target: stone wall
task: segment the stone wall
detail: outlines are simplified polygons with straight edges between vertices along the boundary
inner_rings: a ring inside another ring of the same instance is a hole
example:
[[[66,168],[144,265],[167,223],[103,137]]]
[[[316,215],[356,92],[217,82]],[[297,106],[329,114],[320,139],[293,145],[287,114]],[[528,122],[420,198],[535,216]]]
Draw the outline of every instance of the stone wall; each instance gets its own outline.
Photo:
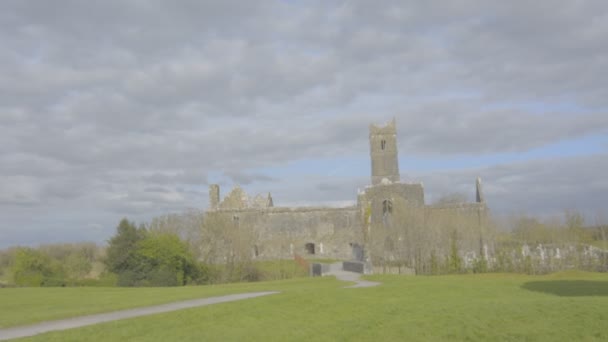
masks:
[[[359,210],[355,207],[338,208],[310,207],[293,208],[285,207],[269,207],[267,208],[224,209],[208,212],[207,215],[221,215],[244,229],[251,229],[254,233],[255,239],[251,241],[252,249],[257,252],[256,258],[263,259],[273,259],[278,258],[287,259],[292,258],[294,254],[310,257],[340,259],[350,259],[352,255],[352,244],[363,244],[363,238],[360,226]]]

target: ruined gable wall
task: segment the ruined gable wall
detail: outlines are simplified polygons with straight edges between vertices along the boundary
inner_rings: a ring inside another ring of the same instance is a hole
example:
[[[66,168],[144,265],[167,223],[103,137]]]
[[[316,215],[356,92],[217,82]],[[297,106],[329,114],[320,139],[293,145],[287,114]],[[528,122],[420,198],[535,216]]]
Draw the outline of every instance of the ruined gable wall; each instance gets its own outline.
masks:
[[[219,204],[219,209],[234,209],[232,210],[248,208],[249,204],[249,197],[243,189],[239,187],[234,187]]]

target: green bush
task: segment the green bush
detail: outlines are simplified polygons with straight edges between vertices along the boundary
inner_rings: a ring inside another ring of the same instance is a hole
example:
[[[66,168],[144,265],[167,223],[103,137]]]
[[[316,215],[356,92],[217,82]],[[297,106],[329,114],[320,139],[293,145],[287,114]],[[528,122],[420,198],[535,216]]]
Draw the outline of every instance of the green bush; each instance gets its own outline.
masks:
[[[173,233],[159,232],[149,232],[143,227],[138,228],[132,223],[124,218],[119,224],[116,235],[109,242],[106,264],[109,271],[117,273],[117,286],[181,286],[194,283],[201,283],[208,279],[207,270],[196,262],[186,243]]]
[[[12,272],[12,277],[15,284],[19,286],[66,286],[65,273],[58,261],[52,259],[47,255],[41,252],[31,248],[20,248],[16,250],[13,264],[11,268]]]

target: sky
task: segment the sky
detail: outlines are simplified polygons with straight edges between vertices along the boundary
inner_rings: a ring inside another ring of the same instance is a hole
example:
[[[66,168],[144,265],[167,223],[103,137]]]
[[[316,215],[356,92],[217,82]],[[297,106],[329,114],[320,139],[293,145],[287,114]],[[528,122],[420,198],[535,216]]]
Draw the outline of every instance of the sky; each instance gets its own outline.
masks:
[[[353,205],[358,190],[370,183],[368,124],[381,124],[396,118],[401,181],[424,183],[427,205],[456,192],[473,201],[475,178],[482,177],[487,204],[494,215],[560,216],[566,210],[579,210],[591,225],[595,219],[608,219],[608,1],[491,1],[143,1],[137,0],[75,1],[5,0],[0,3],[0,247],[61,242],[91,241],[103,243],[111,237],[121,217],[144,223],[157,216],[208,207],[208,184],[219,183],[223,196],[237,183],[251,194],[271,192],[276,205]]]

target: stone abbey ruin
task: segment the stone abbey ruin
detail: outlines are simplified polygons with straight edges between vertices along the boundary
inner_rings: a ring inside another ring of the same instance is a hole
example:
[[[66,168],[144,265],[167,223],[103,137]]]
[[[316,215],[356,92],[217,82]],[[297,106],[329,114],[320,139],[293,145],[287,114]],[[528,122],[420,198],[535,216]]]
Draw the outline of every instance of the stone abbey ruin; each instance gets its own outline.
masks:
[[[450,251],[450,246],[457,242],[460,252],[487,257],[486,229],[487,211],[479,177],[476,183],[476,203],[451,203],[439,205],[425,204],[423,183],[405,183],[400,180],[398,160],[396,123],[394,119],[384,126],[370,125],[369,134],[371,165],[371,184],[357,194],[356,205],[341,208],[319,207],[287,207],[275,206],[270,193],[250,198],[238,185],[221,200],[219,185],[214,184],[209,187],[209,209],[205,214],[205,221],[213,220],[243,233],[239,237],[248,241],[254,258],[267,259],[285,259],[297,255],[331,259],[363,261],[374,266],[399,262],[410,267],[422,267],[433,258],[445,258]]]

